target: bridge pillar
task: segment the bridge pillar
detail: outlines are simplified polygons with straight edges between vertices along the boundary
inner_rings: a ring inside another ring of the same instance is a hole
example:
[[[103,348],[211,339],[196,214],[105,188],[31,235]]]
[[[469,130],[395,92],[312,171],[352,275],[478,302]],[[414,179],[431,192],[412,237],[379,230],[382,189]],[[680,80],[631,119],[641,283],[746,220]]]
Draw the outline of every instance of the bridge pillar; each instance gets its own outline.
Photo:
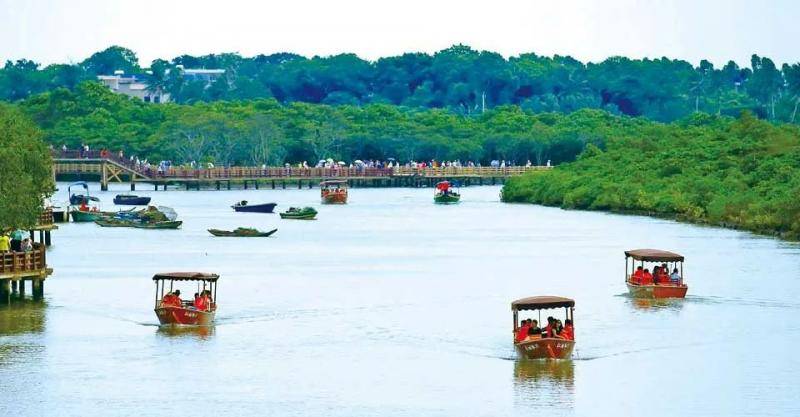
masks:
[[[0,304],[10,304],[11,300],[11,279],[4,279],[0,281]]]
[[[108,191],[108,178],[107,165],[104,161],[101,165],[101,191]]]
[[[20,298],[24,298],[25,294],[25,282],[24,280],[20,280],[19,282],[19,286],[18,291]]]
[[[136,187],[135,186],[135,182],[133,179],[130,184],[130,189],[131,191],[135,191]]]
[[[40,279],[36,279],[32,280],[32,291],[33,299],[36,300],[40,300],[43,298],[44,288],[44,281]]]

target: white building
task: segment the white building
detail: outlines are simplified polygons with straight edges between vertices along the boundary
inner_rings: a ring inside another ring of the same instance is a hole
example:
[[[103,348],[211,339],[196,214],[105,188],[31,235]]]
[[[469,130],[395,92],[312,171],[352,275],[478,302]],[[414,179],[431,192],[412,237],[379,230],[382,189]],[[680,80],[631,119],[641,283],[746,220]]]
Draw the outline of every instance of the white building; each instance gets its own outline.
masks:
[[[149,91],[145,75],[135,75],[125,76],[123,71],[115,71],[115,75],[100,75],[96,78],[115,93],[127,95],[131,97],[135,97],[145,102],[160,103],[165,103],[170,101],[169,94],[160,90],[153,91]]]

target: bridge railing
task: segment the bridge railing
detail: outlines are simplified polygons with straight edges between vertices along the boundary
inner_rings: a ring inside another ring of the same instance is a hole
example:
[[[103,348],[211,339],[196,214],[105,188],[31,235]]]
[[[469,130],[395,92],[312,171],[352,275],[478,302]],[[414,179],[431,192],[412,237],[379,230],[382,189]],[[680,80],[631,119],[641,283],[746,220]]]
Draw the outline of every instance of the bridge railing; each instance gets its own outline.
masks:
[[[0,274],[12,274],[41,271],[46,269],[46,260],[45,247],[40,243],[34,243],[34,250],[27,252],[20,252],[14,251],[4,252],[0,252]]]

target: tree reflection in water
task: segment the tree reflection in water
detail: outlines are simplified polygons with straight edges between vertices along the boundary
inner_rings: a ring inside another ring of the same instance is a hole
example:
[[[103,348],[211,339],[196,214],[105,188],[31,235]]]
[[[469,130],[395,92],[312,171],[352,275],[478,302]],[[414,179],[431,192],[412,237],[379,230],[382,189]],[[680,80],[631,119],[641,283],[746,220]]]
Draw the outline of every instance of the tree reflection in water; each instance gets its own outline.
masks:
[[[16,299],[9,305],[0,306],[0,345],[0,367],[5,367],[15,363],[27,363],[41,355],[44,349],[40,337],[29,337],[29,335],[37,335],[45,331],[47,304],[43,301],[35,301],[27,299]]]

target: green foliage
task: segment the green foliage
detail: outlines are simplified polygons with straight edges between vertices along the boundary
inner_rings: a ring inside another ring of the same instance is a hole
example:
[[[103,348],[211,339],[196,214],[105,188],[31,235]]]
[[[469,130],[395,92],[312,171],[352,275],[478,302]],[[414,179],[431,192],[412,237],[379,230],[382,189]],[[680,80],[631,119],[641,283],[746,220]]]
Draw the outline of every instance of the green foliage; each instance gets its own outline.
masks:
[[[583,63],[567,56],[544,57],[529,53],[505,59],[497,53],[475,50],[465,45],[456,45],[433,54],[409,53],[368,62],[352,54],[308,58],[288,53],[245,57],[232,53],[197,56],[182,55],[171,60],[158,59],[152,62],[148,72],[144,74],[133,51],[117,46],[96,53],[76,65],[51,65],[44,68],[29,60],[9,61],[0,71],[0,99],[15,101],[62,87],[72,90],[81,82],[121,70],[145,80],[150,90],[167,92],[178,103],[189,103],[273,98],[283,104],[298,102],[337,105],[393,104],[411,108],[442,108],[464,115],[479,114],[499,106],[516,105],[527,111],[568,113],[588,108],[667,122],[682,119],[696,112],[735,116],[747,109],[762,118],[793,123],[800,122],[796,112],[800,106],[800,64],[786,64],[779,68],[769,58],[753,55],[749,68],[741,68],[733,61],[718,69],[705,59],[696,67],[685,61],[664,58],[639,60],[613,56],[599,63]],[[178,65],[188,68],[224,69],[226,74],[212,82],[184,76]]]
[[[324,158],[351,161],[356,159],[441,160],[479,161],[485,164],[494,159],[543,165],[550,159],[554,164],[572,160],[589,144],[602,148],[606,140],[622,125],[639,125],[642,121],[612,116],[603,111],[585,109],[568,115],[553,113],[534,114],[513,106],[501,106],[478,115],[467,116],[441,109],[415,109],[384,104],[373,104],[362,106],[310,104],[297,102],[284,105],[273,99],[207,103],[154,105],[113,93],[98,83],[84,82],[71,91],[60,89],[34,96],[19,104],[43,130],[46,140],[58,148],[64,145],[73,149],[85,143],[93,149],[106,148],[152,161],[167,159],[177,162],[213,162],[218,165],[280,165],[286,162],[314,162]]]
[[[759,232],[774,233],[787,238],[800,239],[800,207],[797,196],[800,191],[800,172],[796,168],[800,162],[800,128],[788,125],[775,126],[745,113],[738,119],[704,115],[696,115],[672,124],[647,123],[619,125],[616,132],[608,137],[604,152],[589,146],[577,161],[562,165],[548,172],[535,173],[509,180],[503,191],[503,201],[535,203],[581,209],[642,212],[676,217],[692,221],[736,227]]]
[[[18,110],[8,105],[0,103],[0,230],[29,227],[35,225],[43,207],[43,199],[53,193],[51,159],[49,151],[41,139],[41,133],[30,120]]]

